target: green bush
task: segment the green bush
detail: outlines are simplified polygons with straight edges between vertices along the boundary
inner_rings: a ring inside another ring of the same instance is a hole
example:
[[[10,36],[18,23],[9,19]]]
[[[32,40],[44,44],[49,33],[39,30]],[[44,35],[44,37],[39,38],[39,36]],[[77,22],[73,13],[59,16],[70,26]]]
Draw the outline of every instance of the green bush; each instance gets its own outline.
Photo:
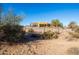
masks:
[[[3,26],[0,26],[0,42],[2,40],[5,35],[3,30]]]
[[[2,14],[0,21],[1,19],[0,24],[0,41],[4,41],[12,43],[13,42],[20,42],[18,41],[23,40],[25,33],[25,31],[23,31],[23,26],[20,25],[20,23],[23,19],[23,16],[19,15],[18,15],[11,10],[9,10],[6,14],[5,12],[3,16]]]
[[[17,42],[22,39],[25,33],[22,29],[23,27],[19,25],[7,25],[9,24],[2,26],[0,30],[2,30],[3,31],[5,35],[1,40],[2,41],[13,42]]]

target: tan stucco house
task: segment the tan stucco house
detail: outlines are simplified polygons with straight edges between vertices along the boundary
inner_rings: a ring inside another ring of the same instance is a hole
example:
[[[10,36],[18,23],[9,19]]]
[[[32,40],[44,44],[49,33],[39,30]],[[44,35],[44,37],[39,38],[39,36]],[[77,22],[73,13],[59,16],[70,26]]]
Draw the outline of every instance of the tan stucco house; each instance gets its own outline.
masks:
[[[51,25],[49,23],[45,22],[34,22],[30,24],[30,26],[35,27],[49,27]]]

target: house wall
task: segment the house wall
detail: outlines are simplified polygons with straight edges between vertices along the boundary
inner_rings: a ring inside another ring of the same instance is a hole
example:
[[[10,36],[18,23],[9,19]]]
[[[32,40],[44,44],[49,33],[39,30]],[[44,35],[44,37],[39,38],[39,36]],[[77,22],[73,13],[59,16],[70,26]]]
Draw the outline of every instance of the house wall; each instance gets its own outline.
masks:
[[[42,22],[44,23],[40,22],[36,22],[38,23],[32,23],[31,26],[34,27],[46,27],[47,25],[47,27],[51,25],[47,23]]]

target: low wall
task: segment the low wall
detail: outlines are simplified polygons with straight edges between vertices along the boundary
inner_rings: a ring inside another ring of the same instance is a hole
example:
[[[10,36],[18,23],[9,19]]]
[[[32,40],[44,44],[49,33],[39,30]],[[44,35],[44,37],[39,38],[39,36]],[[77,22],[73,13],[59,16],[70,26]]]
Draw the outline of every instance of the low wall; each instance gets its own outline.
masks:
[[[62,29],[63,30],[62,28],[58,28],[48,27],[25,27],[24,29],[27,33],[29,29],[32,28],[35,32],[39,32],[42,33],[48,31],[60,31],[60,33]]]

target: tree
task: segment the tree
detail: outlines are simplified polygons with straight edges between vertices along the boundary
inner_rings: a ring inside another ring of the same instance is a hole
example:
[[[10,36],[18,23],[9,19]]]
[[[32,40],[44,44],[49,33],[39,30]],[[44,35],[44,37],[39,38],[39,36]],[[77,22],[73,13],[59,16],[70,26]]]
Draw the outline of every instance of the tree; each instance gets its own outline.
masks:
[[[1,26],[1,22],[2,10],[2,4],[0,4],[0,24]]]
[[[13,11],[9,10],[7,14],[5,15],[3,15],[2,20],[3,25],[9,24],[10,25],[19,25],[22,20],[22,16],[14,14]]]
[[[21,40],[21,42],[24,36],[25,32],[24,30],[23,32],[23,26],[20,25],[20,23],[22,20],[22,16],[19,16],[13,13],[14,12],[10,10],[10,11],[1,18],[2,20],[2,25],[0,29],[0,31],[2,31],[4,36],[3,35],[1,39],[0,37],[0,41],[6,41],[10,43],[15,42],[17,42]],[[1,33],[2,32],[0,32],[0,33]]]
[[[63,24],[57,19],[53,19],[51,22],[52,25],[56,27],[63,27]]]

